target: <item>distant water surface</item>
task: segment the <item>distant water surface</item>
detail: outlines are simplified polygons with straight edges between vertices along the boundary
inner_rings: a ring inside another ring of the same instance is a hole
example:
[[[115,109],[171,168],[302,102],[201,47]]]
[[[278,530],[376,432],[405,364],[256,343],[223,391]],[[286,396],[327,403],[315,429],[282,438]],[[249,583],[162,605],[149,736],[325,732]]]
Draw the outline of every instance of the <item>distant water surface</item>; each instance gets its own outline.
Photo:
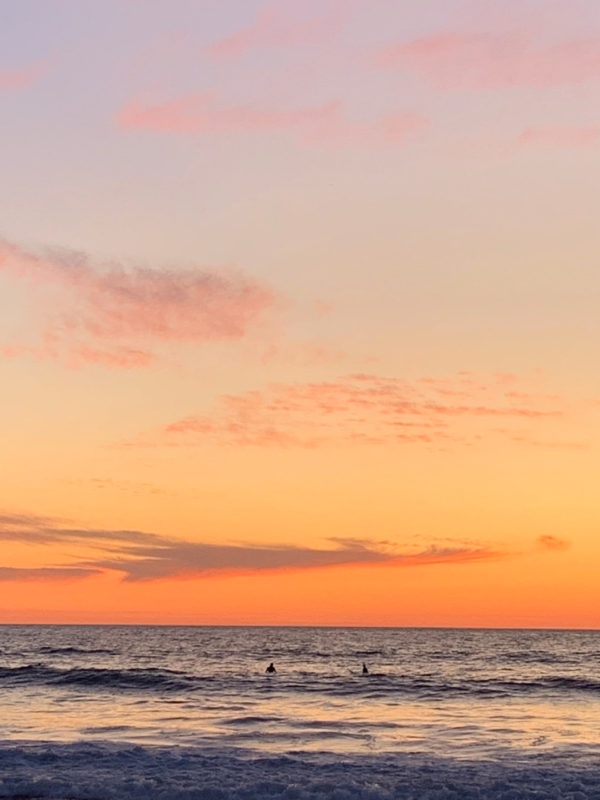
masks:
[[[66,626],[0,626],[0,798],[53,798],[57,800],[280,800],[455,800],[600,799],[600,632],[488,630]],[[278,673],[264,674],[272,660]],[[360,674],[365,661],[370,674]]]
[[[350,754],[418,750],[444,756],[495,757],[511,749],[519,754],[568,748],[574,753],[598,754],[600,743],[600,632],[499,630],[83,626],[0,626],[0,739],[69,740],[105,738],[137,743],[242,745],[264,751],[282,753],[299,749]],[[278,673],[268,677],[264,668],[274,660]],[[370,675],[360,674],[363,661],[367,663]]]

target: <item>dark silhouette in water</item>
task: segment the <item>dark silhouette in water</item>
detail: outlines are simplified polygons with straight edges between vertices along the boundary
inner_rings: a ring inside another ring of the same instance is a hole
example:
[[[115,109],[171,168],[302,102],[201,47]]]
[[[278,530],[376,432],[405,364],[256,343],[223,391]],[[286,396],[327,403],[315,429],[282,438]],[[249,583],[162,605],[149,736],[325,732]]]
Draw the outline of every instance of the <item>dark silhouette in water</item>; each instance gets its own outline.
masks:
[[[266,673],[275,673],[276,671],[275,667],[273,662],[272,661],[266,669]]]
[[[362,670],[362,674],[364,675],[369,674],[368,668],[367,667],[365,663],[363,661]]]

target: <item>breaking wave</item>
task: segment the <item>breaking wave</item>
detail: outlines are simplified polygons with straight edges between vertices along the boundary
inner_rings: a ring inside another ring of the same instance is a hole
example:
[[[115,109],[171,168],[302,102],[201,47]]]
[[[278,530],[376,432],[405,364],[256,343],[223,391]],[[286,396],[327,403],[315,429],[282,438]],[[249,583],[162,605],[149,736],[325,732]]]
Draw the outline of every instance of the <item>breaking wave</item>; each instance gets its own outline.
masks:
[[[255,800],[410,800],[417,797],[421,800],[509,800],[537,800],[541,798],[591,800],[598,797],[597,765],[590,763],[571,764],[568,758],[530,759],[518,763],[429,758],[391,754],[334,761],[325,754],[257,757],[243,751],[211,750],[113,745],[97,742],[71,744],[32,743],[0,744],[0,797],[5,799],[28,798],[75,798],[81,800]]]

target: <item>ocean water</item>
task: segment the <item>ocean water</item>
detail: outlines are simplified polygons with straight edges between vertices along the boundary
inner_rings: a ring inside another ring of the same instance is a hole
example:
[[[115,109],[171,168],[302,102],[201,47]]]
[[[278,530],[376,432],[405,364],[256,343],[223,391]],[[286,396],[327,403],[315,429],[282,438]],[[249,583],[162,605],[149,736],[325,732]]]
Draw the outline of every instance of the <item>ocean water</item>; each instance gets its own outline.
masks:
[[[317,798],[387,800],[394,798],[563,798],[600,800],[600,632],[596,631],[98,626],[0,626],[0,797],[99,800],[138,798],[180,800],[283,798],[290,800]],[[278,671],[271,676],[264,672],[271,660]],[[370,674],[361,674],[364,661]]]

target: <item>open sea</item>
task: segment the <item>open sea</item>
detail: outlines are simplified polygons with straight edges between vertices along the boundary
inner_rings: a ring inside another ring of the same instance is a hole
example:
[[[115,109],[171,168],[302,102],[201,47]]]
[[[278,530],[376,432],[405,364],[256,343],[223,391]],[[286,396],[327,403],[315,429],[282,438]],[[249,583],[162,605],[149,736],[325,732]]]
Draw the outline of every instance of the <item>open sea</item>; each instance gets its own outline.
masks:
[[[600,800],[600,631],[219,627],[78,626],[0,626],[0,798],[73,800],[153,799],[170,800],[309,800],[326,797],[335,800],[447,799],[452,798]],[[269,662],[275,663],[276,674],[264,673]],[[370,674],[361,674],[364,661]]]

